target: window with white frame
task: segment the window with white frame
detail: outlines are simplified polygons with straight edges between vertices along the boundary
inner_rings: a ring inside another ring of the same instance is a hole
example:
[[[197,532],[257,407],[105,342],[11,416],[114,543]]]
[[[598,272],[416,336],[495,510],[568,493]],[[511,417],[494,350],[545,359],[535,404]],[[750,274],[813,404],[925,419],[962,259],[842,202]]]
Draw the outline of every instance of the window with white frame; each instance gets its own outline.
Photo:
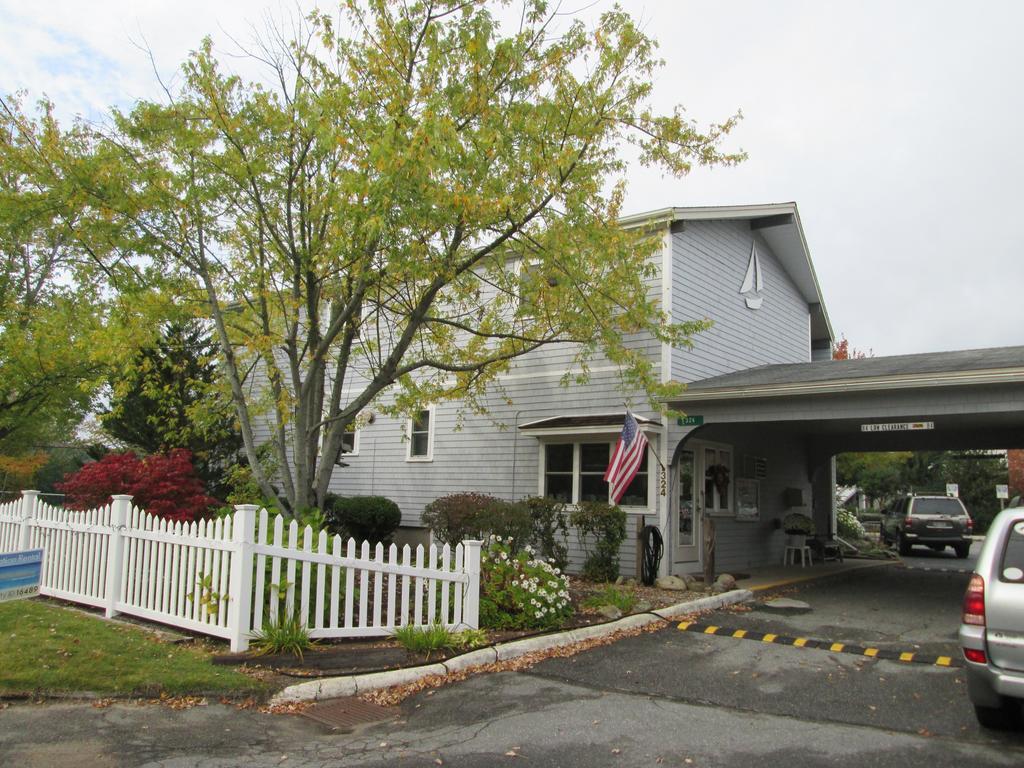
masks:
[[[342,437],[340,455],[358,455],[359,445],[358,415],[347,425]],[[335,422],[329,422],[331,405],[330,391],[325,393],[322,409],[322,417],[324,421],[320,429],[319,440],[319,450],[322,451],[328,430]]]
[[[595,501],[610,502],[609,484],[603,479],[615,443],[605,441],[580,443],[551,443],[543,445],[543,456],[544,466],[542,495],[564,503],[578,503],[582,501]],[[619,502],[620,507],[647,507],[649,496],[648,458],[646,451],[640,468]]]
[[[434,408],[431,406],[420,410],[409,420],[407,430],[408,437],[407,460],[412,461],[428,461],[432,459],[432,455],[434,428]]]
[[[356,421],[354,418],[346,428],[342,436],[342,444],[341,451],[342,455],[357,455],[359,446],[359,431],[356,425]]]
[[[574,444],[552,444],[545,446],[545,468],[543,496],[568,504],[573,501],[574,455]]]
[[[704,492],[704,504],[708,514],[728,514],[731,510],[731,492],[732,454],[730,449],[712,447],[705,447],[704,452],[704,467],[705,471]]]

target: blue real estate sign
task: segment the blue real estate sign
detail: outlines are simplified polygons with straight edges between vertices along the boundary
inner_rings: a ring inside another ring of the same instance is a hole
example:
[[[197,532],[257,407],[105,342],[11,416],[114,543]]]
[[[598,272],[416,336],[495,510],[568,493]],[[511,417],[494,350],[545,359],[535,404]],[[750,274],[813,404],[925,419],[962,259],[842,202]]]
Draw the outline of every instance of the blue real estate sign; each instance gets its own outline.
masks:
[[[0,554],[0,602],[17,599],[32,597],[39,594],[43,549],[37,549],[5,554]]]

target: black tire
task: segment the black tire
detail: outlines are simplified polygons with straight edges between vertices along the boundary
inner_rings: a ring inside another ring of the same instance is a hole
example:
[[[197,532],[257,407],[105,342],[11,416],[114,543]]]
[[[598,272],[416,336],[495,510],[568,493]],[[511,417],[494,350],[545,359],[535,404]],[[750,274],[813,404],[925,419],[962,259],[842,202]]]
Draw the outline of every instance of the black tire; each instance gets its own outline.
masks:
[[[968,557],[970,549],[970,544],[958,544],[954,546],[955,555],[959,559],[965,559]]]
[[[980,725],[985,728],[997,730],[1003,730],[1015,727],[1018,713],[1017,706],[1012,702],[1004,700],[1003,704],[998,707],[986,707],[975,705],[974,708],[976,717]]]
[[[904,537],[900,536],[898,540],[898,546],[900,556],[905,556],[910,555],[912,546]]]

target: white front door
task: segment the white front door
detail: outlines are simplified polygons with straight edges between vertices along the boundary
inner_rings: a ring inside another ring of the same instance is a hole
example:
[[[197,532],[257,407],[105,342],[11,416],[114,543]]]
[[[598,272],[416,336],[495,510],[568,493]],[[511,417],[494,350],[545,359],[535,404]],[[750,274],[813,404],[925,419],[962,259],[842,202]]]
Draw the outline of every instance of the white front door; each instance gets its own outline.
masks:
[[[683,450],[679,452],[677,465],[674,470],[677,474],[676,479],[677,494],[676,505],[677,512],[675,521],[673,562],[678,563],[698,563],[700,556],[701,485],[695,481],[699,477],[697,465],[700,453],[692,450]]]
[[[675,468],[677,485],[676,499],[672,500],[676,507],[674,529],[673,562],[677,564],[690,563],[699,564],[702,559],[703,545],[701,534],[701,519],[705,512],[711,516],[729,516],[732,510],[732,484],[730,480],[732,469],[732,449],[728,445],[692,440],[687,443],[687,448],[679,451]]]

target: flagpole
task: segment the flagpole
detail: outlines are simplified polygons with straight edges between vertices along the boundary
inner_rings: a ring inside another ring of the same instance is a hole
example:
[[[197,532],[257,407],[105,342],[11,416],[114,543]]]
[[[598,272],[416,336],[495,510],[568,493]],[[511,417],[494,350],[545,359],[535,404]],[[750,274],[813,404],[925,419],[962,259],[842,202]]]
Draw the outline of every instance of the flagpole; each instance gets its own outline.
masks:
[[[659,486],[660,496],[667,496],[667,468],[661,461],[656,450],[649,440],[647,446],[648,451],[652,451],[656,462],[658,463],[660,469]],[[627,416],[631,413],[628,403],[624,402],[624,406]],[[638,422],[638,429],[640,427]]]

